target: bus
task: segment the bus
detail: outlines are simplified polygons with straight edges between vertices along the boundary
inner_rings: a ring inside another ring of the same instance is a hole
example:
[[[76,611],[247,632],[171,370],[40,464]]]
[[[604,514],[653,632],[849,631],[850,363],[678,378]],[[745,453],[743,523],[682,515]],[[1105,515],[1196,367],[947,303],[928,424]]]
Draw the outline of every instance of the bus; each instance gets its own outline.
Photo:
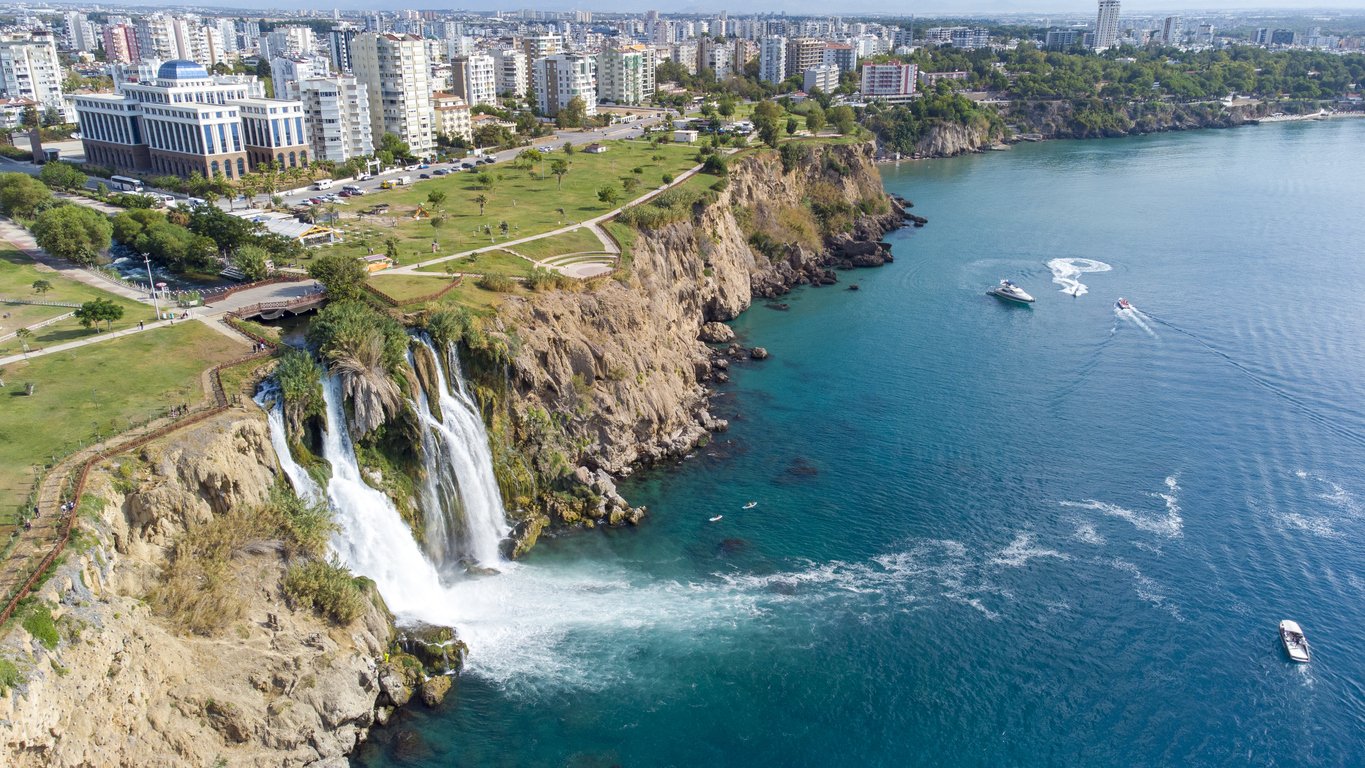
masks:
[[[111,186],[117,190],[129,192],[139,193],[144,191],[144,183],[139,179],[115,175],[110,178]]]

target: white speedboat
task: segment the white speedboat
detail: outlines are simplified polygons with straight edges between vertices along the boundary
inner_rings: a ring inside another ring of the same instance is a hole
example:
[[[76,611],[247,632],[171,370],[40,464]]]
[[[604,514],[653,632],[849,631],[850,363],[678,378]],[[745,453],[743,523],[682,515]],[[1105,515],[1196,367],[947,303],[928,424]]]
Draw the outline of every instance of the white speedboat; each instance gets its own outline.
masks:
[[[722,519],[723,519],[723,515],[717,515],[710,518],[708,522],[716,522]]]
[[[1304,634],[1298,624],[1291,620],[1282,620],[1279,626],[1279,631],[1282,642],[1291,660],[1301,663],[1306,663],[1310,661],[1310,652],[1308,643]]]
[[[1014,302],[1024,304],[1029,304],[1035,301],[1033,297],[1009,280],[1001,280],[999,285],[988,291],[989,294],[1006,301]]]

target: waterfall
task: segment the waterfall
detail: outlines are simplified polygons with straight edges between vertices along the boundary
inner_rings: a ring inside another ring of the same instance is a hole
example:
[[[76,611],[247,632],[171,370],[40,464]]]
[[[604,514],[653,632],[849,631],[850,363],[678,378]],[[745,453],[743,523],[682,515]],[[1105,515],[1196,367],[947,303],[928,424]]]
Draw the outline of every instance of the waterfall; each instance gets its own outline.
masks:
[[[437,563],[446,567],[465,559],[487,568],[502,564],[500,545],[510,532],[493,469],[488,437],[478,406],[464,386],[457,359],[453,353],[440,354],[427,338],[419,338],[435,359],[436,391],[418,394],[416,406],[422,425],[426,477],[421,498],[426,524],[426,550]],[[436,398],[442,417],[439,421],[431,411],[429,399]]]
[[[369,486],[362,477],[348,432],[338,379],[327,375],[323,381],[327,420],[323,443],[323,455],[331,464],[332,476],[327,488],[327,497],[340,530],[333,538],[333,547],[343,563],[353,572],[373,579],[391,610],[403,616],[427,616],[433,609],[447,604],[448,600],[435,567],[427,558],[387,495]]]
[[[283,402],[278,389],[262,387],[254,401],[267,412],[270,439],[281,469],[293,488],[296,495],[308,502],[315,502],[322,498],[322,490],[305,469],[294,459],[288,445],[284,417]]]

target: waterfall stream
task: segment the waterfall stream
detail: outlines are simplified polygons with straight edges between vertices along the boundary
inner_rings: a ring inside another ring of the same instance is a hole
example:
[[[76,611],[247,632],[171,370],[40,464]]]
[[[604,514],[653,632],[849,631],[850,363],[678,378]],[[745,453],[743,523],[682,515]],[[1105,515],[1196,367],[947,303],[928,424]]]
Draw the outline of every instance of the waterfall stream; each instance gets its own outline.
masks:
[[[435,392],[418,395],[416,406],[422,425],[426,476],[421,498],[426,524],[425,549],[438,565],[449,568],[462,560],[471,561],[483,567],[493,567],[501,564],[500,543],[509,533],[499,488],[494,475],[488,438],[478,406],[464,387],[455,354],[440,354],[428,339],[423,338],[419,341],[430,351],[435,362]],[[429,399],[435,396],[442,418],[438,420],[432,412]]]

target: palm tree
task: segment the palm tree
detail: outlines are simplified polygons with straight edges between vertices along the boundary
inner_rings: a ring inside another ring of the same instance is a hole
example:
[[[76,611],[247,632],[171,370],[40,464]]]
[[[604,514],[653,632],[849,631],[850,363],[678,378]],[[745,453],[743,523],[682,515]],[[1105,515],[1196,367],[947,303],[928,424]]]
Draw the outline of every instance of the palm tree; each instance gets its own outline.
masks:
[[[474,202],[479,205],[481,218],[484,214],[485,206],[489,202],[489,198],[485,195],[481,194],[474,198]]]
[[[20,342],[26,356],[30,350],[29,343],[33,336],[33,332],[27,328],[20,328],[14,333]]]
[[[398,385],[389,374],[384,363],[384,341],[382,331],[374,328],[342,349],[333,351],[329,370],[339,379],[343,395],[352,402],[352,426],[357,436],[365,436],[384,423],[387,417],[397,413],[402,403],[402,394]]]

